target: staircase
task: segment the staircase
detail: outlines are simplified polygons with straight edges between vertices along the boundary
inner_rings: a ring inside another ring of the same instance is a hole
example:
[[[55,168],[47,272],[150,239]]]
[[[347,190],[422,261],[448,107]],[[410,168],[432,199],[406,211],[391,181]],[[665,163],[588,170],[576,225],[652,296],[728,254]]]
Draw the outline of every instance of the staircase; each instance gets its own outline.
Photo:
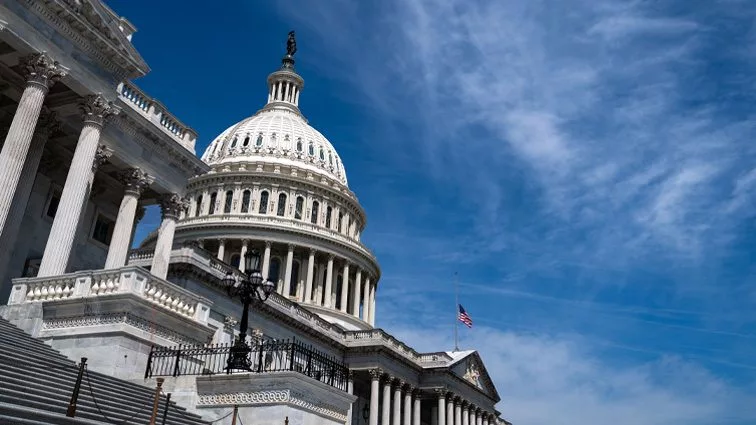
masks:
[[[62,425],[87,424],[95,425],[116,424],[148,425],[150,420],[154,398],[154,389],[91,371],[85,372],[80,389],[75,418],[66,417],[66,412],[77,377],[79,366],[41,341],[33,338],[0,317],[0,425],[27,425],[58,424]],[[165,425],[208,425],[206,421],[171,402]],[[166,399],[161,395],[157,425],[162,423]]]

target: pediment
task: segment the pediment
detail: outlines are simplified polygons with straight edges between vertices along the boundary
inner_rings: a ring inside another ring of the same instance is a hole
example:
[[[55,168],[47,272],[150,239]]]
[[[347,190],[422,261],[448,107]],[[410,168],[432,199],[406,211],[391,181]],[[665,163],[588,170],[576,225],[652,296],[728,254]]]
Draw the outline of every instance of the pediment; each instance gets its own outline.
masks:
[[[451,372],[458,376],[494,399],[499,399],[498,393],[479,355],[476,351],[469,352],[469,354],[458,360],[451,367]]]

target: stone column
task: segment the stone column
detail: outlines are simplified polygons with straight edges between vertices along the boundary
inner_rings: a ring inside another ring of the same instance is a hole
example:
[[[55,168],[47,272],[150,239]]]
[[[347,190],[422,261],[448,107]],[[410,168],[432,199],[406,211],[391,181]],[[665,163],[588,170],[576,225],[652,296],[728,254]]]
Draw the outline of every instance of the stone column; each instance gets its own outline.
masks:
[[[360,315],[360,308],[359,310],[360,305],[361,289],[362,284],[361,279],[361,269],[357,268],[355,277],[354,286],[354,290],[352,303],[353,315],[359,319]]]
[[[325,300],[324,307],[332,307],[332,291],[333,269],[333,264],[334,256],[329,254],[327,265],[326,273],[325,296]]]
[[[67,70],[43,52],[30,55],[20,60],[26,77],[26,85],[13,118],[0,153],[0,231],[5,228],[25,162],[27,158],[37,122],[46,96],[50,88],[65,75]]]
[[[481,416],[481,412],[479,408],[477,408],[475,414],[475,425],[482,425]]]
[[[376,325],[375,324],[375,315],[376,309],[375,290],[376,292],[375,284],[370,285],[370,317],[369,324],[372,326]]]
[[[217,259],[221,261],[226,261],[224,260],[225,256],[225,244],[226,240],[224,239],[219,239],[218,242],[219,242],[219,246],[217,254]]]
[[[462,402],[460,398],[456,397],[454,401],[454,425],[462,425],[462,405],[461,407]]]
[[[391,425],[400,425],[401,417],[401,407],[402,399],[401,401],[402,389],[405,383],[401,380],[398,380],[397,384],[394,390],[393,407],[393,412]]]
[[[408,385],[405,387],[404,400],[403,418],[402,425],[411,425],[412,413],[412,393],[414,389],[412,386]]]
[[[381,425],[390,425],[391,399],[391,385],[394,378],[388,375],[383,385],[382,408],[382,412]]]
[[[153,178],[138,168],[131,168],[120,173],[119,178],[125,186],[124,196],[120,205],[105,263],[104,269],[111,269],[123,267],[126,263],[130,246],[132,231],[134,227],[137,207],[139,198],[144,189],[152,183]]]
[[[462,413],[462,425],[470,425],[469,422],[469,407],[467,403],[468,402],[463,402],[461,407]]]
[[[446,420],[446,395],[445,391],[441,390],[437,390],[438,402],[437,409],[438,421],[438,425],[447,425]]]
[[[182,197],[177,194],[169,194],[162,197],[160,201],[162,220],[158,232],[151,268],[150,270],[151,274],[161,279],[166,279],[172,250],[176,224],[182,210],[186,209],[187,203]]]
[[[420,397],[419,390],[415,390],[413,393],[413,404],[412,413],[413,415],[412,420],[412,425],[421,425],[421,401]]]
[[[370,277],[366,276],[364,285],[363,298],[363,305],[362,320],[369,323],[370,313]]]
[[[247,239],[243,239],[242,241],[242,245],[240,253],[240,259],[239,270],[243,272],[245,271],[245,265],[246,267],[245,259],[246,253],[247,255],[249,240]]]
[[[271,247],[272,243],[269,241],[265,241],[265,246],[263,258],[262,270],[262,274],[263,278],[268,279],[268,276],[270,264]]]
[[[102,130],[106,118],[111,115],[119,113],[120,109],[99,95],[88,95],[82,107],[84,114],[84,124],[74,154],[61,197],[57,213],[52,226],[40,265],[38,276],[42,277],[60,275],[65,273],[76,234],[77,227],[88,191],[89,179]]]
[[[305,292],[305,296],[304,303],[312,303],[313,275],[314,271],[315,251],[311,249],[309,252],[309,256],[308,260],[306,282]]]
[[[293,262],[294,249],[294,245],[290,244],[289,243],[286,261],[283,289],[283,297],[289,297],[291,286],[291,281]]]
[[[453,395],[450,393],[448,393],[446,399],[447,404],[446,409],[446,425],[459,425],[454,423],[454,400]]]
[[[49,136],[59,129],[59,123],[56,114],[43,108],[34,133],[26,160],[23,166],[11,207],[7,217],[5,227],[0,228],[0,278],[6,275],[6,269],[11,258],[16,242],[31,193],[42,155]]]
[[[345,262],[343,268],[342,285],[340,297],[341,300],[340,305],[340,310],[343,314],[347,312],[348,299],[349,279],[349,271],[350,267],[348,262]]]
[[[382,369],[372,369],[369,371],[371,379],[370,396],[369,419],[368,425],[378,425],[379,392],[379,386],[380,380],[382,373]]]

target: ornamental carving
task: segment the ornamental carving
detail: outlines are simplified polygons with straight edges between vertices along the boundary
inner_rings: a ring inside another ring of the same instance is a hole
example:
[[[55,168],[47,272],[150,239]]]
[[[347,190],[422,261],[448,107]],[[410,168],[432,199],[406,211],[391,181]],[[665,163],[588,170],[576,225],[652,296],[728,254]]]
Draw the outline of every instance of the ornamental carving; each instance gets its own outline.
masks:
[[[286,404],[300,407],[300,408],[326,416],[343,423],[346,419],[346,412],[343,412],[334,406],[311,399],[303,394],[295,393],[287,389],[285,390],[271,390],[251,392],[226,393],[218,394],[198,394],[197,406],[259,405],[274,404]]]
[[[60,65],[57,61],[52,60],[45,52],[31,54],[22,59],[27,84],[32,84],[40,86],[47,90],[53,86],[58,81],[66,75],[66,69]]]
[[[187,209],[189,204],[187,200],[177,194],[173,193],[169,194],[163,195],[160,200],[162,218],[164,219],[169,218],[178,219],[181,213]]]
[[[127,312],[116,312],[118,313],[88,314],[63,318],[50,319],[43,322],[42,328],[47,330],[73,328],[113,324],[126,324],[169,340],[177,344],[199,345],[203,342],[187,336],[186,336],[156,323],[139,317]]]
[[[476,364],[471,360],[467,365],[465,375],[464,373],[463,378],[477,387],[482,389],[484,387],[480,381],[481,374]]]
[[[370,369],[369,372],[372,380],[379,380],[383,374],[383,370],[379,368],[373,368],[375,369]]]
[[[126,193],[130,193],[135,195],[140,196],[145,188],[149,186],[154,180],[152,177],[137,167],[127,169],[120,172],[118,178],[125,186]]]
[[[86,96],[80,106],[84,123],[91,123],[100,126],[104,125],[107,118],[120,113],[120,108],[109,101],[100,94]]]
[[[108,162],[113,153],[113,150],[104,145],[99,145],[95,154],[92,167],[92,171],[96,172],[98,168]]]

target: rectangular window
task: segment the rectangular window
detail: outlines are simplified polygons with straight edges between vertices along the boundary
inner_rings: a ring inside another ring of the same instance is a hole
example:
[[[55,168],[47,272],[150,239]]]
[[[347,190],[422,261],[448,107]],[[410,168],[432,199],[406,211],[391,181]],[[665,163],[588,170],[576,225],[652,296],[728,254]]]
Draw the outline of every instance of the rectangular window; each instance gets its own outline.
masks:
[[[114,228],[115,222],[99,213],[95,222],[92,234],[92,239],[97,241],[106,245],[110,244]]]

